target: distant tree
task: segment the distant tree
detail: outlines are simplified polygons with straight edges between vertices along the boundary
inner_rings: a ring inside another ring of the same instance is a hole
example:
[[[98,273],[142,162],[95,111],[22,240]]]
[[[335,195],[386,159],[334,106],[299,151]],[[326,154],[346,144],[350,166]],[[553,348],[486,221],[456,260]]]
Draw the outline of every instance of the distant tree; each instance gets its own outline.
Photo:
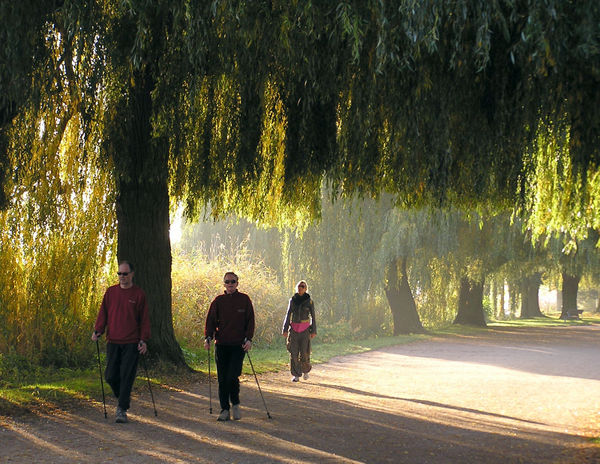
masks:
[[[567,233],[553,235],[548,239],[546,247],[556,264],[561,278],[560,297],[560,302],[561,318],[578,317],[577,296],[581,279],[587,275],[594,275],[600,263],[600,252],[597,247],[598,234],[595,230],[587,231],[587,238],[577,240]]]
[[[394,324],[394,335],[406,333],[418,333],[425,332],[419,316],[411,288],[409,283],[407,269],[407,257],[401,257],[393,260],[386,267],[386,276],[385,291],[392,313]]]
[[[541,273],[534,273],[522,279],[521,306],[520,318],[525,318],[542,317],[543,315],[540,309],[539,300],[539,289],[542,282]]]

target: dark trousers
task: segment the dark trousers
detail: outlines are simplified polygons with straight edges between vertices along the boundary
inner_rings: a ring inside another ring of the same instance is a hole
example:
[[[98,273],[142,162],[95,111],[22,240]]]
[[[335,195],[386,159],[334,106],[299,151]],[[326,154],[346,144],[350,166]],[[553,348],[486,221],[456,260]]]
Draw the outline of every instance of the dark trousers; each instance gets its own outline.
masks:
[[[220,345],[216,343],[215,354],[219,387],[219,397],[221,409],[230,410],[230,404],[235,405],[240,403],[239,396],[240,389],[239,378],[241,374],[245,353],[241,345]]]
[[[291,330],[288,334],[287,348],[290,353],[290,370],[293,376],[300,377],[304,373],[310,372],[312,366],[310,362],[311,342],[310,333],[308,329],[300,333]]]
[[[107,343],[107,364],[105,372],[105,378],[118,400],[118,406],[125,410],[129,410],[131,392],[135,379],[139,354],[136,343],[128,344],[123,344]]]

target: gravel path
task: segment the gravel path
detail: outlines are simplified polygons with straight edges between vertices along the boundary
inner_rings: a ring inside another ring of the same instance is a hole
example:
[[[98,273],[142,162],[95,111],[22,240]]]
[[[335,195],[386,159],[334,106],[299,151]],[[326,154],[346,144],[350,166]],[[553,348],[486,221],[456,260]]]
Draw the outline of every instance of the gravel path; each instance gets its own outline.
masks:
[[[150,395],[138,379],[128,425],[113,423],[114,403],[111,397],[108,421],[103,416],[101,403],[89,404],[78,410],[60,411],[50,415],[0,418],[0,463],[32,462],[45,463],[102,462],[135,463],[410,463],[499,463],[600,463],[600,448],[589,439],[600,436],[600,326],[523,329],[491,329],[482,335],[442,337],[335,359],[314,367],[310,380],[292,384],[286,371],[258,377],[272,420],[268,418],[253,377],[242,378],[242,421],[216,422],[218,407],[213,383],[213,415],[208,414],[208,384],[192,384],[183,389],[153,388],[159,417],[154,417]]]

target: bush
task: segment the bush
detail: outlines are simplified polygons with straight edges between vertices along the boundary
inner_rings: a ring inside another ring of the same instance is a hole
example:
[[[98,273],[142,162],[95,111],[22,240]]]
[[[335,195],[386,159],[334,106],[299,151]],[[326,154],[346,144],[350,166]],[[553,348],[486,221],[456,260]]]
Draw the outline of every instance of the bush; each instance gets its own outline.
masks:
[[[393,326],[392,315],[387,301],[384,294],[380,294],[375,297],[358,304],[358,310],[352,313],[351,326],[353,329],[354,338],[366,338],[382,336],[386,335],[391,336],[393,332]]]
[[[261,262],[253,261],[246,251],[241,249],[233,256],[210,260],[200,253],[187,255],[174,250],[173,269],[173,318],[176,337],[183,345],[192,348],[198,348],[202,346],[204,338],[204,330],[206,315],[211,302],[215,297],[223,292],[223,276],[226,271],[233,271],[238,275],[240,282],[238,287],[240,291],[249,295],[253,303],[256,319],[255,344],[270,345],[279,334],[287,306],[288,297],[284,293],[275,273]]]

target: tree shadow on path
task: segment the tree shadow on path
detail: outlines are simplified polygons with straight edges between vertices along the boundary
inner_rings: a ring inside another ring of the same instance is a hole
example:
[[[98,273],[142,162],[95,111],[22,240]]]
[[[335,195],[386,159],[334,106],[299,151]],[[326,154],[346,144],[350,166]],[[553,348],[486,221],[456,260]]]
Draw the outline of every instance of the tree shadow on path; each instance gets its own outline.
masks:
[[[455,337],[421,342],[335,359],[328,363],[314,366],[310,381],[291,384],[287,372],[272,373],[258,376],[272,421],[268,417],[252,375],[243,377],[241,397],[243,417],[241,421],[216,422],[216,414],[209,414],[208,384],[191,383],[182,389],[155,388],[154,394],[159,417],[154,417],[150,395],[138,378],[129,424],[114,424],[112,415],[104,420],[101,403],[87,404],[80,408],[37,417],[28,416],[3,420],[0,429],[0,462],[70,463],[74,462],[173,463],[388,463],[501,464],[524,463],[600,463],[600,451],[577,426],[578,420],[585,421],[589,412],[581,406],[565,414],[545,392],[538,396],[533,393],[543,388],[566,388],[561,382],[571,382],[569,388],[585,385],[587,394],[600,396],[598,382],[592,382],[584,375],[558,379],[555,385],[536,383],[547,376],[506,367],[512,364],[504,360],[493,364],[474,354],[461,372],[456,362],[464,363],[464,342]],[[507,395],[516,387],[525,399]],[[495,343],[485,339],[476,345],[492,347]],[[496,344],[500,353],[504,353],[502,344]],[[517,349],[515,356],[525,353]]]

